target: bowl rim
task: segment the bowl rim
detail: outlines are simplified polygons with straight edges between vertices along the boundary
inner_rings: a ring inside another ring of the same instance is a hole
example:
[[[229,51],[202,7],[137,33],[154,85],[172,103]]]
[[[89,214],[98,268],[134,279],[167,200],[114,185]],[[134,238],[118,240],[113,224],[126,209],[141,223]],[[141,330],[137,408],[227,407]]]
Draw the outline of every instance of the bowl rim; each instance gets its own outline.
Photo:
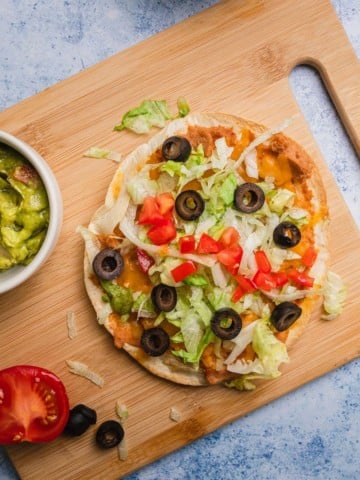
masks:
[[[50,215],[48,229],[44,240],[39,250],[33,259],[29,264],[24,266],[18,265],[13,267],[6,271],[0,273],[0,294],[6,292],[23,283],[33,275],[47,259],[55,247],[59,238],[62,226],[63,214],[63,202],[59,186],[56,177],[45,159],[32,147],[27,143],[19,138],[5,131],[0,130],[0,142],[13,148],[25,157],[34,167],[40,176],[44,184],[48,196]]]

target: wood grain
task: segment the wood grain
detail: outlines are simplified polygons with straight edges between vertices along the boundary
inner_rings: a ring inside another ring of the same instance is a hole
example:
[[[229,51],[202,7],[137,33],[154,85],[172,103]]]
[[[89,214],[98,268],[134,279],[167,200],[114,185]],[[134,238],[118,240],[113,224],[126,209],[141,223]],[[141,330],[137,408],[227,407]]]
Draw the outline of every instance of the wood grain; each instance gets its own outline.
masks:
[[[130,415],[126,428],[130,457],[121,463],[115,451],[99,452],[93,443],[94,429],[78,439],[61,438],[47,445],[22,445],[8,448],[22,479],[116,479],[194,440],[359,356],[360,348],[360,331],[358,319],[360,274],[354,259],[360,255],[359,232],[294,100],[288,81],[289,72],[297,64],[307,62],[319,68],[355,146],[359,149],[360,111],[359,63],[331,6],[328,1],[259,0],[243,1],[227,0],[24,101],[0,114],[0,127],[27,141],[44,156],[57,176],[64,200],[64,221],[61,236],[55,252],[37,275],[17,289],[0,297],[1,367],[24,363],[38,364],[51,369],[64,380],[72,405],[83,401],[98,411],[98,422],[114,417],[115,401],[120,399],[129,407]],[[341,274],[349,286],[349,298],[343,315],[335,322],[323,323],[316,312],[308,331],[291,352],[291,363],[283,368],[283,375],[279,380],[261,384],[255,392],[241,393],[220,387],[194,388],[175,385],[149,375],[123,353],[116,350],[109,335],[97,325],[94,313],[85,293],[82,280],[83,243],[75,229],[80,224],[86,225],[95,210],[102,204],[107,187],[116,168],[112,162],[81,157],[84,151],[94,145],[109,147],[125,155],[149,137],[112,131],[123,113],[147,98],[166,98],[172,106],[180,94],[186,97],[194,111],[221,111],[246,117],[260,123],[273,125],[292,115],[295,120],[286,132],[306,147],[318,164],[326,186],[332,219],[331,228],[332,269]],[[103,389],[69,373],[65,364],[66,359],[83,361],[105,378]],[[75,312],[79,335],[73,340],[68,340],[66,324],[66,311]],[[171,406],[181,411],[182,420],[175,424],[168,416]]]

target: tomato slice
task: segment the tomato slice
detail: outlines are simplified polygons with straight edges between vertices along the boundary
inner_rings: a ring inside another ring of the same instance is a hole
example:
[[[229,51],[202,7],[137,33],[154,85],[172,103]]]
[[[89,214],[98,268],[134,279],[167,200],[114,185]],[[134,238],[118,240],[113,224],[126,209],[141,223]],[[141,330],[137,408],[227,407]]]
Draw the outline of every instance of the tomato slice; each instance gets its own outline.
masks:
[[[166,219],[160,212],[159,206],[156,201],[155,197],[149,196],[145,198],[139,214],[138,221],[139,225],[162,225]]]
[[[238,284],[245,293],[251,293],[257,290],[257,287],[255,283],[249,278],[245,276],[240,274],[235,277],[235,281],[236,280]]]
[[[159,209],[160,214],[164,216],[172,212],[175,202],[175,201],[171,193],[167,192],[157,195],[155,199]]]
[[[203,233],[199,239],[199,243],[197,248],[197,252],[200,254],[216,253],[220,251],[220,245],[217,241],[207,234]]]
[[[288,278],[300,286],[302,286],[308,288],[313,286],[314,282],[314,278],[310,277],[306,272],[302,272],[295,269],[291,269],[291,270],[287,272]]]
[[[18,365],[0,371],[0,444],[8,444],[26,441],[31,442],[47,442],[53,440],[63,432],[69,417],[69,402],[64,385],[56,375],[49,371],[39,367],[27,365]]]
[[[265,273],[258,270],[252,280],[258,288],[266,291],[270,291],[275,288],[277,287],[276,279],[272,273]]]
[[[179,282],[181,281],[188,276],[196,272],[197,268],[195,264],[191,261],[186,261],[184,262],[173,269],[170,272],[175,282]]]
[[[181,237],[179,240],[179,249],[181,253],[193,253],[195,250],[195,239],[194,235],[188,235]]]
[[[136,254],[138,263],[141,269],[144,273],[148,273],[148,271],[153,264],[154,266],[155,261],[154,258],[149,255],[146,251],[139,248],[136,248]]]
[[[242,260],[243,251],[240,245],[234,245],[227,247],[223,249],[217,253],[217,259],[225,268],[231,275],[237,275],[240,266],[241,258]]]
[[[240,239],[240,236],[237,230],[233,227],[228,227],[226,228],[225,228],[220,237],[219,242],[220,244],[223,248],[228,247],[235,245],[237,245]]]
[[[176,229],[174,224],[171,219],[164,219],[164,222],[160,225],[155,225],[148,230],[147,235],[153,244],[158,245],[163,245],[168,243],[176,237]]]
[[[266,254],[263,250],[259,250],[255,252],[255,259],[259,270],[264,273],[269,273],[271,270],[271,265],[269,260]]]

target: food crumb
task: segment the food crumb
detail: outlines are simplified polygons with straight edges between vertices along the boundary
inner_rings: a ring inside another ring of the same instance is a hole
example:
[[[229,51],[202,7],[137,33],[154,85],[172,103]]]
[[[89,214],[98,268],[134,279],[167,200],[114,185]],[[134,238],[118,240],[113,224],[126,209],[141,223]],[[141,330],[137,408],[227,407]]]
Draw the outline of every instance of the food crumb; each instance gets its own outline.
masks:
[[[171,420],[175,422],[179,422],[181,420],[182,416],[180,412],[174,407],[171,407],[170,410],[169,416]]]
[[[68,332],[68,336],[70,340],[74,339],[77,335],[77,329],[75,319],[75,315],[73,311],[68,311],[66,315],[67,326]]]
[[[119,400],[117,400],[115,406],[115,410],[116,414],[120,420],[120,422],[124,427],[125,421],[129,417],[129,412],[127,406]],[[119,459],[123,461],[127,459],[128,454],[128,450],[126,434],[125,427],[124,429],[124,436],[117,449],[118,451],[118,455]]]

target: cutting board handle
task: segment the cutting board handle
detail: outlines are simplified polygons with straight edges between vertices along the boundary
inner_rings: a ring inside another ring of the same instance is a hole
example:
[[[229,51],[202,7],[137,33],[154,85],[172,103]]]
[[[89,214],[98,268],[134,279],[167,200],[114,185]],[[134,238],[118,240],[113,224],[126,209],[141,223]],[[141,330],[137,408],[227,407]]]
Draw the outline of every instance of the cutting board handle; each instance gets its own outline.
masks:
[[[331,98],[342,122],[358,155],[360,155],[360,138],[359,134],[360,126],[360,64],[355,56],[350,68],[350,64],[347,65],[347,70],[349,67],[349,75],[342,68],[337,68],[332,64],[328,64],[316,59],[310,59],[307,63],[316,69],[319,73],[323,81],[327,91]],[[351,50],[350,46],[346,47]]]

